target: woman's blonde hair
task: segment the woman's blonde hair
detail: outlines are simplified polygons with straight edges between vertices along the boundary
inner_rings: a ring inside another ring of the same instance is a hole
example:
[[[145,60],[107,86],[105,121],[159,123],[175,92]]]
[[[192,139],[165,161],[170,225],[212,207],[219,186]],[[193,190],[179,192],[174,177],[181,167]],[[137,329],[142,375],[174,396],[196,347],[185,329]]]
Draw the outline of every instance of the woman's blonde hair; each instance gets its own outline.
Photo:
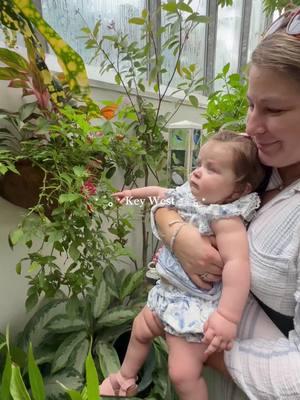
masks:
[[[300,38],[290,35],[285,32],[285,27],[283,29],[267,36],[261,40],[252,54],[251,60],[251,64],[259,67],[268,68],[284,74],[285,75],[290,78],[300,82]]]

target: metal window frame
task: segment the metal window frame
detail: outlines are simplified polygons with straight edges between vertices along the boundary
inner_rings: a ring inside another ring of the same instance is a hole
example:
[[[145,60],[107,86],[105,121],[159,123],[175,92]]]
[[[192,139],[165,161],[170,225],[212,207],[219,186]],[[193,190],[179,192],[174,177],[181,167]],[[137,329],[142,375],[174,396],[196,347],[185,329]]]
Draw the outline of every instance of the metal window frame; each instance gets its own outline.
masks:
[[[238,70],[239,74],[241,72],[243,67],[247,64],[247,59],[249,42],[250,28],[251,18],[252,4],[252,0],[243,0],[242,10],[241,29],[240,36],[239,53],[238,66]]]
[[[211,18],[210,22],[206,25],[205,48],[204,57],[205,61],[204,68],[204,74],[207,84],[213,80],[214,76],[215,59],[216,51],[217,26],[218,14],[218,4],[217,0],[207,0],[206,7],[206,14]]]

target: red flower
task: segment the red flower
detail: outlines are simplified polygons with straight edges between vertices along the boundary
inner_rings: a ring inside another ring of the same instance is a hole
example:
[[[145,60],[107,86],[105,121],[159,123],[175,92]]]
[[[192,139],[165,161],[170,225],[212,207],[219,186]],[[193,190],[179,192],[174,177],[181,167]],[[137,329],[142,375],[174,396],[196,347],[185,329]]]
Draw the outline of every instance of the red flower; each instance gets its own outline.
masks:
[[[95,195],[97,191],[96,187],[92,181],[90,180],[86,180],[88,181],[85,181],[81,188],[81,192],[84,196],[84,197],[87,201],[91,196]]]

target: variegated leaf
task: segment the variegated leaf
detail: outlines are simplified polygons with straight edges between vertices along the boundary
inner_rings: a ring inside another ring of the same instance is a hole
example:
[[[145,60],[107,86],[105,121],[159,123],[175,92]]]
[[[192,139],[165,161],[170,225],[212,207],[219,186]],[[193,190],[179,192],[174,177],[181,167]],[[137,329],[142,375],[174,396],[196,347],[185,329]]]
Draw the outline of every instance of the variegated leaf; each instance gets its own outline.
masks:
[[[57,315],[49,321],[45,328],[49,330],[56,333],[64,333],[80,331],[85,329],[85,321],[81,319],[76,318],[74,319],[69,318],[68,315]]]
[[[117,353],[115,349],[112,344],[105,342],[99,341],[95,347],[96,351],[99,361],[100,368],[102,372],[102,373],[105,377],[109,375],[110,373],[117,372],[120,368],[120,361]]]
[[[121,300],[124,300],[125,297],[133,293],[142,283],[144,279],[145,275],[145,269],[140,269],[138,270],[132,274],[128,275],[123,282],[121,287],[120,294]]]
[[[87,335],[88,334],[84,331],[82,332],[76,333],[68,335],[65,340],[61,343],[56,352],[55,355],[54,359],[52,363],[51,373],[55,373],[62,369],[63,368],[68,364],[69,359],[73,352],[75,352],[80,343],[86,339]]]
[[[93,302],[93,314],[94,318],[98,318],[102,315],[104,311],[106,311],[110,303],[110,293],[107,288],[107,286],[104,280],[103,279],[100,283],[99,287],[96,288],[96,295]]]
[[[102,326],[116,326],[132,320],[136,315],[136,311],[129,309],[120,309],[120,307],[116,307],[115,309],[111,309],[104,314],[102,316],[98,321],[97,326],[101,327]]]

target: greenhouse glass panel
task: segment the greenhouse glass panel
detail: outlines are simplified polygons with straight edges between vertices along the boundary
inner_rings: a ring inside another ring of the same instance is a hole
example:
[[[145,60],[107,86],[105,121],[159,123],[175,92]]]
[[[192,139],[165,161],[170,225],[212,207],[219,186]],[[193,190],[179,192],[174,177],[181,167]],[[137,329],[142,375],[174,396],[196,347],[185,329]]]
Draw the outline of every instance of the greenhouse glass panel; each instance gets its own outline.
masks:
[[[250,60],[253,51],[260,40],[265,29],[266,21],[266,16],[263,11],[264,8],[263,3],[261,0],[252,0],[252,9],[251,14],[250,27],[248,47],[248,60]]]
[[[114,33],[111,27],[115,27],[116,31],[120,31],[129,35],[129,40],[134,40],[140,43],[140,33],[139,28],[135,25],[128,24],[128,19],[133,17],[140,16],[142,11],[145,7],[146,0],[70,0],[42,0],[42,12],[45,19],[64,39],[70,45],[81,55],[86,63],[89,63],[91,58],[95,54],[93,49],[85,49],[85,44],[83,39],[79,39],[78,36],[82,36],[81,27],[86,26],[93,28],[98,20],[101,19],[101,34],[106,35],[112,35]],[[111,53],[111,49],[108,44],[106,50]],[[92,63],[99,64],[99,59]],[[82,15],[80,16],[77,11]]]
[[[221,71],[224,65],[229,62],[231,66],[230,70],[234,72],[238,71],[240,38],[241,28],[242,11],[243,1],[241,0],[235,0],[232,6],[224,7],[223,8],[219,7],[218,11],[217,34],[215,60],[215,70],[214,68],[215,75]]]
[[[206,41],[206,24],[203,23],[198,25],[196,29],[190,34],[185,48],[180,59],[182,67],[184,65],[196,64],[204,76],[205,39]],[[164,50],[163,54],[166,58],[166,66],[167,72],[163,76],[163,83],[167,83],[169,80],[174,70],[175,66],[175,58],[171,50]],[[197,12],[202,15],[206,15],[206,0],[193,0],[190,4],[193,10]],[[172,82],[172,86],[173,86],[181,81],[180,75],[176,74]],[[162,15],[162,25],[165,25],[167,21],[163,12]],[[189,13],[182,13],[188,18]],[[168,38],[164,34],[163,41],[164,41]]]

